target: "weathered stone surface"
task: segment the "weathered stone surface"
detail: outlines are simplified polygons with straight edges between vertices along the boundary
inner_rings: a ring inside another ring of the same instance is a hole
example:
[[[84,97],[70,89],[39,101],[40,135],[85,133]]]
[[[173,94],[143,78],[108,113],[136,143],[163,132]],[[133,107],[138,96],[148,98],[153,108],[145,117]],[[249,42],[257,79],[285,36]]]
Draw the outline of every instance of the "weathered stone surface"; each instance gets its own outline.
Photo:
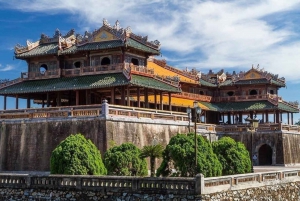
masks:
[[[132,142],[139,147],[146,145],[151,144],[155,136],[162,144],[167,144],[172,136],[178,133],[186,133],[188,129],[186,123],[173,121],[144,119],[114,118],[105,119],[100,117],[88,118],[66,118],[53,120],[47,119],[37,121],[29,120],[0,123],[0,171],[50,171],[50,156],[55,147],[63,140],[71,134],[82,133],[86,138],[91,139],[98,148],[102,155],[107,150],[110,140],[114,140],[117,144],[121,144],[125,142]]]

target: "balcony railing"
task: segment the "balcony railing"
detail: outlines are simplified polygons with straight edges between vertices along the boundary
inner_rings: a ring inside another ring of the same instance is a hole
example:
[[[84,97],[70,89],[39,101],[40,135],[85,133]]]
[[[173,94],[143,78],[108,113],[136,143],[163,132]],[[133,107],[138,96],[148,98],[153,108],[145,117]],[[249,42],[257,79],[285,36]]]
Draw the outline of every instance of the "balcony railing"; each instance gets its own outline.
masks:
[[[203,95],[191,93],[185,92],[181,92],[183,93],[173,94],[172,93],[172,97],[184,98],[194,100],[206,102],[211,102],[213,98],[212,96]]]
[[[8,110],[4,110],[0,111],[0,119],[4,120],[7,119],[28,119],[51,118],[56,118],[79,117],[96,117],[101,116],[102,112],[102,105],[98,104],[93,105],[69,106],[58,107],[40,108],[31,109],[33,108],[26,109]],[[111,116],[121,116],[121,117],[125,116],[129,118],[140,118],[159,119],[163,120],[184,121],[188,121],[188,117],[185,113],[169,111],[158,110],[130,107],[114,105],[108,105],[108,114]]]
[[[260,123],[259,126],[256,131],[258,132],[269,131],[281,131],[300,132],[300,126],[295,125],[291,125],[279,123]],[[247,132],[250,127],[250,125],[245,123],[244,124],[240,124],[222,125],[217,125],[215,129],[216,129],[216,132],[231,133],[243,132]]]
[[[77,68],[69,69],[64,69],[48,70],[44,72],[22,72],[21,74],[21,78],[24,79],[32,80],[37,79],[44,79],[57,78],[62,76],[65,77],[80,76],[87,75],[104,74],[111,73],[122,72],[124,66],[123,62],[118,64],[105,65],[97,66],[89,66]]]

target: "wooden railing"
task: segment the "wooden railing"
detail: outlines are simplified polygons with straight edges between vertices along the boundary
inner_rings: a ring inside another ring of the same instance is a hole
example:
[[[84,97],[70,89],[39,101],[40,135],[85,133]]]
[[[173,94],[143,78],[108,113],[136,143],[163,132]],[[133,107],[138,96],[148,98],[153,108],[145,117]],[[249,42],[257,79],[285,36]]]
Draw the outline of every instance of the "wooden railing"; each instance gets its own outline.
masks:
[[[25,80],[43,79],[57,78],[60,77],[60,69],[55,69],[57,70],[48,70],[44,72],[22,72],[21,74],[21,78],[23,78]]]
[[[200,101],[207,102],[211,102],[213,98],[212,96],[203,95],[191,93],[185,92],[181,92],[183,93],[172,94],[172,97],[184,98],[187,99]]]
[[[221,125],[217,125],[216,127],[216,131],[219,132],[231,133],[240,132],[246,132],[249,130],[250,126],[248,123],[244,123],[242,124],[237,124]],[[256,131],[271,131],[282,130],[282,124],[278,123],[261,123],[257,129]]]
[[[89,66],[72,69],[62,69],[62,76],[66,77],[81,76],[86,75],[105,74],[111,73],[122,72],[124,67],[124,64],[122,63],[117,63],[119,64],[115,64],[96,66]]]
[[[236,102],[245,101],[262,100],[268,100],[269,98],[270,97],[266,94],[264,95],[248,95],[234,96],[218,97],[214,97],[213,100],[215,102]]]
[[[16,84],[23,81],[23,79],[22,78],[18,78],[16,79],[7,81],[0,84],[0,89],[6,87],[10,86],[14,84]]]
[[[129,65],[128,63],[124,65],[129,67],[130,66],[131,72],[135,74],[139,74],[143,75],[145,74],[154,75],[154,69],[152,69],[148,68],[144,66]]]

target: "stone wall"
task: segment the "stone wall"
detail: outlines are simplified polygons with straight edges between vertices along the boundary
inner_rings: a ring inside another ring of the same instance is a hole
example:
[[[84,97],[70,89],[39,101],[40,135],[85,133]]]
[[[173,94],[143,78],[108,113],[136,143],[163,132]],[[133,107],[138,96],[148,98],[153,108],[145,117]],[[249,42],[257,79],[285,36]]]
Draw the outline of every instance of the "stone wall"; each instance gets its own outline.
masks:
[[[94,142],[101,152],[104,152],[106,147],[105,122],[101,119],[75,119],[77,118],[70,119],[66,118],[53,121],[49,120],[37,121],[17,121],[2,123],[0,133],[0,170],[19,171],[49,171],[50,167],[50,157],[52,152],[57,145],[68,136],[71,134],[81,133]]]
[[[300,182],[293,182],[289,183],[285,183],[273,185],[269,185],[260,187],[243,189],[239,190],[234,190],[215,193],[203,195],[201,196],[202,200],[202,201],[221,200],[227,201],[232,200],[244,201],[255,200],[278,201],[295,201],[300,199],[299,189],[300,187]]]
[[[20,189],[0,188],[0,200],[23,200],[21,201],[37,200],[41,201],[48,200],[66,201],[75,200],[117,200],[115,201],[124,200],[128,201],[135,200],[141,200],[150,201],[159,200],[182,201],[186,201],[190,200],[193,201],[197,200],[206,201],[213,201],[211,200],[220,201],[228,201],[232,200],[245,201],[253,200],[286,201],[295,201],[300,199],[299,193],[300,183],[299,182],[295,183],[290,183],[271,186],[266,186],[258,188],[252,188],[240,190],[223,192],[216,193],[204,195],[180,195],[171,193],[169,194],[158,194],[124,193],[105,192],[97,191],[99,192],[89,191],[76,191],[72,190],[68,191],[60,190],[27,189]]]
[[[15,120],[2,122],[0,125],[0,171],[50,171],[50,156],[55,147],[70,134],[82,133],[96,145],[102,154],[108,149],[110,139],[115,141],[118,145],[127,142],[132,142],[139,147],[152,143],[154,138],[158,139],[160,143],[167,144],[172,136],[178,133],[186,133],[188,129],[187,122],[181,121],[143,119],[122,117],[95,117],[91,118],[85,117],[80,118],[66,117],[68,118],[35,120]]]
[[[291,146],[285,146],[284,141],[285,141],[291,137],[290,134],[286,134],[284,139],[282,131],[261,131],[259,132],[253,132],[252,137],[252,153],[258,155],[259,155],[259,151],[262,145],[268,145],[272,150],[272,156],[270,156],[272,162],[273,163],[269,165],[283,165],[287,163],[292,163],[299,160],[300,156],[299,156],[295,154],[293,156],[286,154],[292,151],[291,154],[292,153],[297,153],[292,150],[295,149],[295,145]],[[237,141],[241,142],[246,146],[248,150],[251,150],[251,133],[249,132],[241,132],[237,133],[219,133],[217,134],[219,138],[226,136],[230,137],[236,140]],[[296,135],[298,136],[294,137],[295,142],[299,141],[300,143],[300,135]],[[286,159],[289,158],[289,160]]]
[[[65,200],[147,200],[151,201],[156,200],[172,200],[180,201],[197,200],[201,201],[222,200],[237,200],[241,201],[256,200],[266,200],[287,201],[299,200],[300,196],[299,192],[300,184],[299,170],[290,171],[286,171],[225,176],[216,178],[205,178],[201,175],[198,175],[194,178],[162,178],[140,177],[93,176],[48,175],[7,174],[0,174],[0,200]],[[231,181],[228,183],[223,181]]]

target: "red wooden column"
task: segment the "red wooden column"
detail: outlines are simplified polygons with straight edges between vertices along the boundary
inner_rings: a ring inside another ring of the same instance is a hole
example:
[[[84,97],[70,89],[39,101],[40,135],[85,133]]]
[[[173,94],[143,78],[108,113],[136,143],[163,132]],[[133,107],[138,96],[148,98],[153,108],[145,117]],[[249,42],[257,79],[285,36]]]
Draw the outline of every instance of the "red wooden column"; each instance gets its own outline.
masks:
[[[160,110],[163,110],[163,95],[161,90],[160,93]]]
[[[268,123],[269,121],[269,115],[267,110],[266,113],[266,119],[265,123]]]
[[[115,87],[112,87],[111,94],[111,104],[115,104]]]
[[[291,113],[291,124],[293,125],[294,124],[293,117],[293,113]]]
[[[157,92],[158,91],[154,90],[154,109],[157,109]]]
[[[18,109],[18,101],[19,103],[18,99],[18,95],[16,95],[16,99],[14,100],[16,100],[15,104],[15,108]]]
[[[4,105],[3,110],[6,110],[7,106],[7,95],[4,95]]]
[[[121,105],[125,106],[125,88],[123,85],[121,88]]]
[[[169,106],[169,111],[172,111],[172,107],[171,98],[171,93],[169,91],[168,95],[168,99],[169,103],[168,102]]]
[[[276,123],[279,123],[280,121],[280,115],[278,109],[276,112]]]
[[[61,91],[57,92],[57,100],[56,103],[57,101],[57,106],[60,107],[61,105],[61,92],[59,92]]]
[[[30,108],[31,106],[30,102],[30,98],[28,96],[27,99],[27,108]]]
[[[79,105],[79,90],[76,90],[76,105]]]
[[[139,107],[140,109],[141,105],[140,102],[141,104],[140,99],[140,87],[137,87],[137,107]]]
[[[127,106],[130,106],[130,90],[128,85],[126,90],[127,92],[127,96],[126,94],[127,98]]]
[[[145,106],[143,107],[148,108],[149,108],[148,94],[148,88],[144,88],[144,100]]]
[[[287,124],[290,125],[290,114],[291,113],[287,112]]]
[[[47,95],[47,107],[51,106],[50,105],[50,98],[49,93],[48,91],[46,97]]]

